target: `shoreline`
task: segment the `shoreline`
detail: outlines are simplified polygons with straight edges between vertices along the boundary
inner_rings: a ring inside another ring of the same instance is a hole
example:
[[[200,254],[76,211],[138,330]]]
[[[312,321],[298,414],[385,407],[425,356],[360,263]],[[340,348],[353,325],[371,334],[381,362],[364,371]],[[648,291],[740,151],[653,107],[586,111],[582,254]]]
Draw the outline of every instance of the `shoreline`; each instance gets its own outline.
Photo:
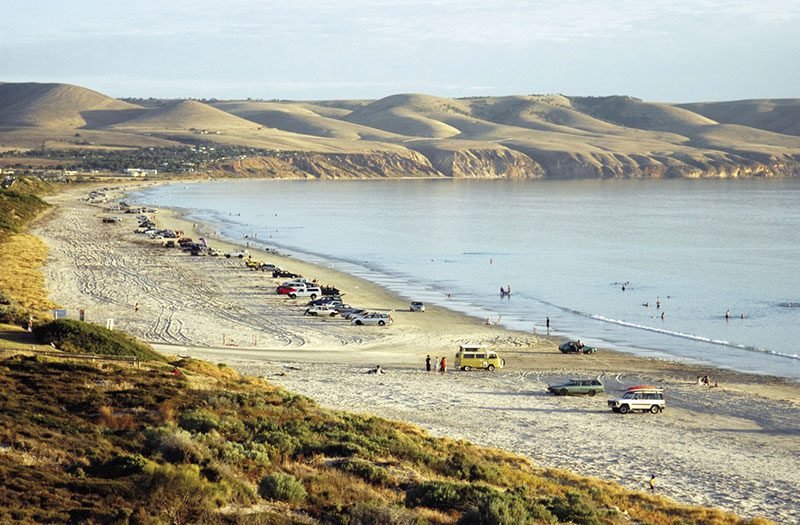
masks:
[[[787,379],[714,369],[712,378],[720,381],[720,388],[698,388],[694,378],[713,369],[605,350],[592,355],[563,355],[557,349],[557,339],[483,325],[479,320],[435,306],[422,314],[408,312],[407,301],[371,282],[289,257],[253,252],[255,258],[284,265],[290,270],[341,287],[348,302],[358,306],[395,309],[395,324],[389,328],[353,327],[340,321],[302,317],[297,301],[283,300],[272,293],[275,282],[261,272],[248,271],[239,260],[192,256],[167,249],[132,233],[130,216],[122,225],[101,226],[102,209],[77,201],[83,189],[50,198],[60,206],[34,230],[51,247],[51,260],[46,269],[50,297],[71,310],[88,306],[89,320],[98,320],[96,312],[117,318],[118,328],[155,343],[156,349],[230,364],[245,373],[259,375],[333,408],[361,411],[418,424],[429,430],[521,453],[546,466],[561,467],[639,488],[643,472],[654,471],[669,484],[664,494],[683,502],[721,507],[748,516],[763,515],[783,523],[800,520],[800,497],[784,488],[800,484],[800,461],[797,457],[800,386]],[[425,354],[453,356],[459,342],[487,342],[507,359],[507,368],[496,372],[451,373],[433,378],[421,371]],[[605,399],[638,381],[665,385],[669,395],[665,414],[615,417],[605,407]],[[607,394],[596,398],[555,398],[541,394],[548,382],[571,377],[602,377]],[[160,226],[182,229],[188,236],[192,223],[173,210],[156,213]],[[583,427],[598,435],[589,439],[563,440]],[[380,377],[360,373],[378,363],[391,372]],[[237,243],[210,240],[214,248],[240,248]],[[620,451],[625,450],[626,462],[617,460]],[[720,476],[722,469],[733,469],[730,476]],[[141,302],[141,312],[132,310],[135,302]]]

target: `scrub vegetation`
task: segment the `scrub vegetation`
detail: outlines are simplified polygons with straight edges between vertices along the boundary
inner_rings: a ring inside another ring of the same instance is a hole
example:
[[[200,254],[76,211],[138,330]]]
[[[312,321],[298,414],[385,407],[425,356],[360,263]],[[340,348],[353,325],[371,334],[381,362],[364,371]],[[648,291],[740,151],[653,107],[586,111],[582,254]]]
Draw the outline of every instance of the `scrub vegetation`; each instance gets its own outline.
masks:
[[[169,363],[149,362],[138,368],[129,365],[70,362],[34,356],[12,356],[0,362],[0,458],[0,522],[189,523],[307,523],[315,521],[340,524],[483,523],[652,523],[751,523],[724,512],[680,505],[658,496],[627,490],[613,484],[532,465],[528,460],[502,451],[476,447],[466,442],[432,437],[413,425],[322,409],[311,400],[280,389],[260,379],[242,377],[227,367],[185,358]]]

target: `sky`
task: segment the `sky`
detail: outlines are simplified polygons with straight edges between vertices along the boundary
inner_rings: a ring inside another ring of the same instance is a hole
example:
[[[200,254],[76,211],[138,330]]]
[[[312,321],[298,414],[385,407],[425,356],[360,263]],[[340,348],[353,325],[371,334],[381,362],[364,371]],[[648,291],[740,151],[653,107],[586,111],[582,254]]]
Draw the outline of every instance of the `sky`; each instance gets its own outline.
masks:
[[[64,82],[84,86],[115,97],[132,97],[319,100],[324,99],[375,99],[398,93],[421,93],[448,97],[558,93],[577,96],[629,95],[651,101],[683,102],[800,97],[800,0],[504,0],[229,0],[225,2],[206,0],[0,0],[0,82]]]

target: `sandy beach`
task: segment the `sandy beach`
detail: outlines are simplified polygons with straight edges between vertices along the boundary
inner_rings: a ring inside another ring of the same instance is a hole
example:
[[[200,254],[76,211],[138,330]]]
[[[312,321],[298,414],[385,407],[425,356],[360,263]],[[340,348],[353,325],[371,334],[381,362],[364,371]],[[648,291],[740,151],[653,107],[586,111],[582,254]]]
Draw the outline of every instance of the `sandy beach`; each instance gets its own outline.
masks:
[[[311,397],[326,407],[364,412],[415,423],[437,435],[446,435],[523,454],[544,466],[559,467],[644,490],[651,473],[658,477],[658,492],[681,502],[725,508],[747,517],[763,516],[784,524],[800,523],[800,385],[779,379],[694,367],[603,350],[593,355],[564,355],[557,351],[557,339],[503,329],[435,306],[422,313],[409,312],[408,302],[364,280],[284,256],[251,251],[252,256],[344,290],[347,303],[375,310],[391,311],[396,323],[388,327],[357,327],[337,318],[310,318],[303,315],[304,300],[291,300],[274,293],[280,278],[247,269],[239,258],[194,257],[135,233],[136,215],[113,213],[83,200],[88,188],[48,199],[58,207],[33,229],[51,248],[45,276],[52,300],[76,316],[84,308],[87,320],[103,324],[112,317],[116,328],[136,335],[166,354],[186,354],[225,363]],[[425,355],[447,355],[450,362],[461,343],[489,344],[506,358],[507,368],[494,372],[449,372],[441,376],[423,371]],[[612,415],[604,401],[631,384],[661,384],[667,391],[667,410],[661,414]],[[549,383],[577,377],[602,379],[608,394],[595,397],[553,397],[544,392]],[[153,217],[161,227],[182,229],[188,237],[206,236],[212,247],[225,251],[239,248],[214,239],[214,233],[188,223],[169,210],[161,210]],[[707,373],[721,385],[717,388],[697,386],[696,377]],[[384,376],[364,373],[378,363],[389,371]],[[122,216],[122,223],[103,224],[100,216]]]

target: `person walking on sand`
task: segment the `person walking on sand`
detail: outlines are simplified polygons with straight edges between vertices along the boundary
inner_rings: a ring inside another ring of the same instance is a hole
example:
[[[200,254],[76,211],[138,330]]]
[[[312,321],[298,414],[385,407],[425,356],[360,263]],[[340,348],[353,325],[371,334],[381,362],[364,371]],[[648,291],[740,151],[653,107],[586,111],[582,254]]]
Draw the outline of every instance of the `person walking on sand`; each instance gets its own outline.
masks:
[[[139,304],[137,301],[134,306],[134,311],[136,314],[139,310]]]
[[[651,493],[655,493],[656,481],[654,473],[649,480],[649,485]]]
[[[546,319],[546,329],[548,336],[550,333],[551,325],[549,315]]]
[[[446,373],[447,365],[446,356],[442,356],[439,369],[440,368],[439,372],[443,374]]]
[[[425,358],[426,372],[430,373],[431,371],[431,359],[430,355],[427,355],[426,360]]]

